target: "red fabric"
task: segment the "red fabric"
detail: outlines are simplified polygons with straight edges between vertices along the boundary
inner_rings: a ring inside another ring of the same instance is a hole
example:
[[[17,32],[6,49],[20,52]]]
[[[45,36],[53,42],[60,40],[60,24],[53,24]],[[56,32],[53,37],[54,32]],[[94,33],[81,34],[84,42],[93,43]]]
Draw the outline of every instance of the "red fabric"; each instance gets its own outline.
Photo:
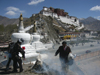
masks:
[[[6,56],[3,57],[6,58]]]
[[[22,47],[23,50],[25,50],[25,47]]]

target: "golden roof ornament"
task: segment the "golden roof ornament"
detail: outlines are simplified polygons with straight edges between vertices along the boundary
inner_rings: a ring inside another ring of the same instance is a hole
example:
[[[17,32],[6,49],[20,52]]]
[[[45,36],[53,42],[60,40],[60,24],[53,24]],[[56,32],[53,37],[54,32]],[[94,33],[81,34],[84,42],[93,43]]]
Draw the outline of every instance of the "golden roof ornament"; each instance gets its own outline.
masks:
[[[22,13],[21,12],[19,20],[22,21],[23,21]]]

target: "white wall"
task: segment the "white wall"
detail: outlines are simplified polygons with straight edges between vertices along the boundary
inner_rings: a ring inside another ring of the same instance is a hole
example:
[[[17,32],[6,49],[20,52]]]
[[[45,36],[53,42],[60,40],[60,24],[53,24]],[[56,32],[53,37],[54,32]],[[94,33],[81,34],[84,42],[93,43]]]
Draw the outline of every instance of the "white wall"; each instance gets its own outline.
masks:
[[[69,16],[65,16],[67,17],[61,16],[59,16],[60,20],[65,23],[71,24],[75,26],[78,26],[77,30],[78,29],[84,28],[84,27],[83,23],[82,26],[80,26],[79,19],[76,18],[74,17],[69,18],[71,17]],[[58,15],[55,13],[50,12],[46,11],[43,11],[43,15],[50,16],[58,18]],[[44,10],[49,10],[46,8],[44,8]],[[75,20],[75,19],[76,19],[76,23]]]
[[[82,23],[82,25],[77,27],[77,30],[79,30],[85,27],[84,26]]]
[[[48,10],[48,8],[43,8],[43,10]]]
[[[60,20],[65,23],[72,24],[76,26],[79,26],[79,24],[78,24],[73,21],[74,20],[66,17],[60,16],[59,15]]]
[[[79,19],[78,19],[74,17],[71,17],[71,21],[77,24],[78,26],[79,24]],[[76,23],[75,20],[75,18],[76,19]]]
[[[43,15],[50,16],[52,16],[52,13],[51,13],[44,11],[43,10]]]
[[[71,20],[66,17],[60,16],[59,15],[60,20],[65,23],[69,23],[69,25]]]
[[[58,15],[55,13],[54,12],[52,17],[54,17],[58,18]]]

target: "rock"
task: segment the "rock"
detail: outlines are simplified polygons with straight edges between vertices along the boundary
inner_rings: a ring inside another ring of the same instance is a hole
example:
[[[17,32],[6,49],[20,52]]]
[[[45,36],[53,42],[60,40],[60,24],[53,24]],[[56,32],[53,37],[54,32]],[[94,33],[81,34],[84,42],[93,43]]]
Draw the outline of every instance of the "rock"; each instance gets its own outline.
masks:
[[[40,59],[37,59],[35,64],[34,65],[31,70],[31,72],[40,73],[46,73],[48,71],[49,67],[46,63],[42,62]]]

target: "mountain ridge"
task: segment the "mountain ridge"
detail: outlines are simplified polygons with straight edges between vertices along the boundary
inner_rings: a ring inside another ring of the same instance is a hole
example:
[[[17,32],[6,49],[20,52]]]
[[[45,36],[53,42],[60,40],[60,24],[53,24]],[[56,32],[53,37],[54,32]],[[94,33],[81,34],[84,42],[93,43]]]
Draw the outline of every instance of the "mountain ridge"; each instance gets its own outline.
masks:
[[[100,31],[99,27],[100,29],[100,20],[98,20],[90,16],[91,17],[86,18],[82,18],[78,20],[83,23],[85,27],[85,29],[91,30],[95,30]],[[4,25],[4,26],[8,25],[12,24],[10,25],[14,24],[18,24],[19,22],[19,18],[14,18],[10,19],[4,16],[1,16],[0,14],[0,25]],[[30,18],[23,18],[23,22],[24,21],[28,19]]]
[[[78,20],[83,23],[85,27],[85,29],[89,30],[93,30],[100,31],[99,27],[100,29],[100,20],[96,19],[92,17],[87,17],[89,18],[83,19]]]
[[[1,16],[0,14],[0,25],[3,24],[4,26],[8,25],[12,24],[10,25],[14,24],[18,24],[19,22],[19,18],[13,18],[11,19],[4,16]],[[28,19],[29,18],[23,18],[24,21]]]

